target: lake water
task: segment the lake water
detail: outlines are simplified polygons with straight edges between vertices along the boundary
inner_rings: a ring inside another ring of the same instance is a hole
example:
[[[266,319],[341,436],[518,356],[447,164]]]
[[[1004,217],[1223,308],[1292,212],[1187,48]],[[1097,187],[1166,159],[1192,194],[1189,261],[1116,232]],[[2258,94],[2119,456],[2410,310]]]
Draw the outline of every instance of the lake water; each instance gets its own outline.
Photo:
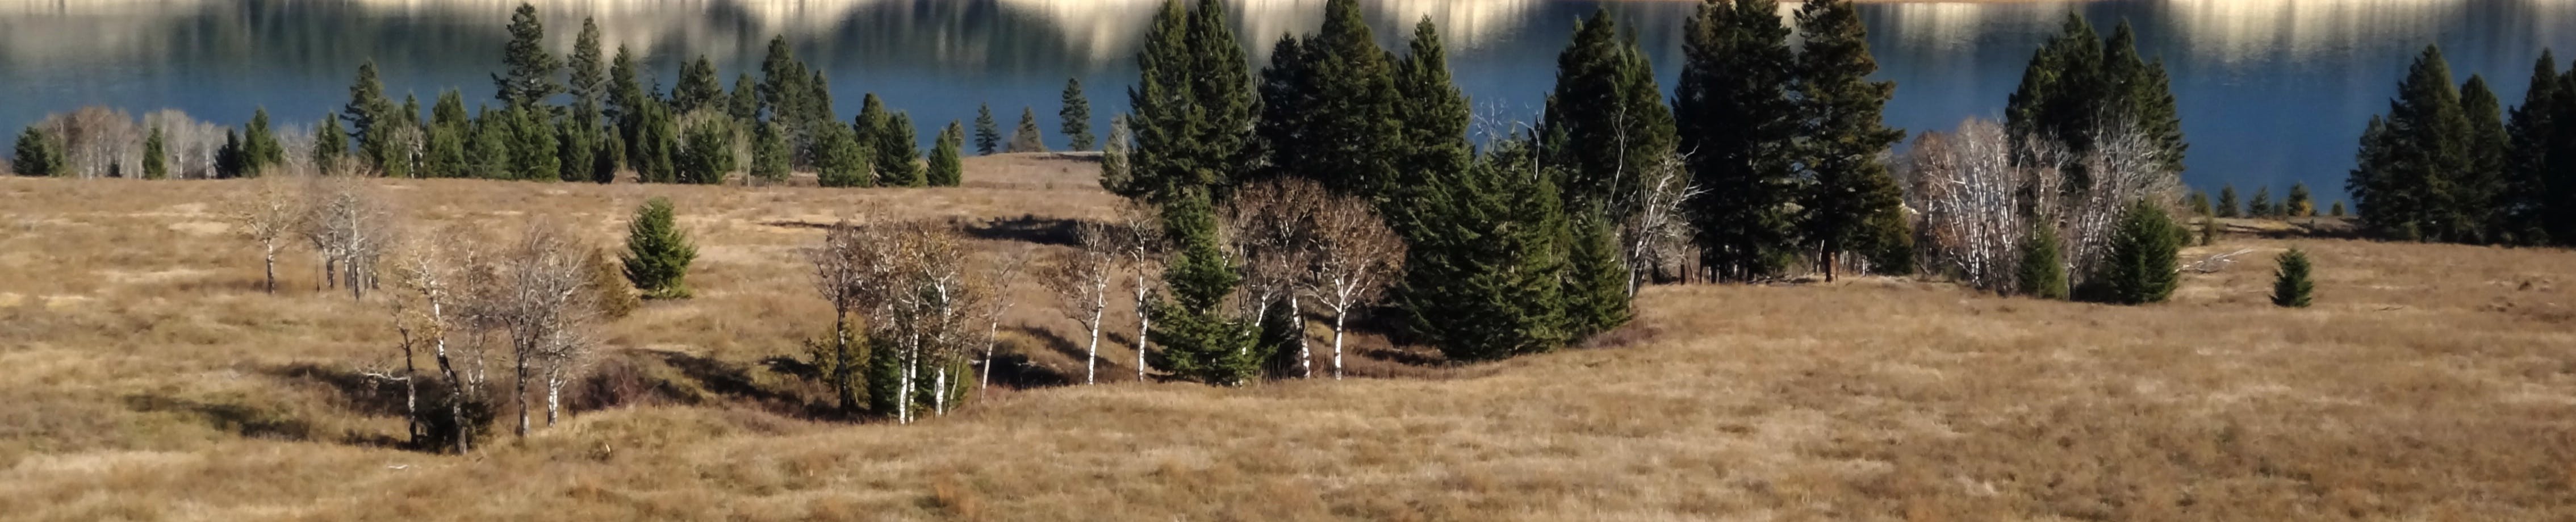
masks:
[[[1915,132],[1948,128],[1967,116],[1998,117],[2030,53],[2073,10],[2107,27],[2125,18],[2138,28],[2142,53],[2168,63],[2191,148],[2186,179],[2197,187],[2308,184],[2323,194],[2338,194],[2363,122],[2383,110],[2410,58],[2427,42],[2443,46],[2457,74],[2485,73],[2509,105],[2519,102],[2532,63],[2545,46],[2576,57],[2576,0],[2136,0],[2069,3],[1899,3],[1862,6],[1883,78],[1899,84],[1887,123]],[[444,87],[463,87],[471,104],[490,98],[513,0],[0,0],[0,128],[13,129],[82,105],[108,105],[137,113],[174,107],[206,120],[236,124],[262,105],[286,122],[309,122],[342,105],[353,70],[364,60],[377,60],[391,93],[418,93],[425,103]],[[925,141],[947,120],[972,120],[977,103],[991,103],[1006,129],[1023,106],[1034,106],[1052,135],[1061,84],[1070,76],[1084,80],[1099,120],[1126,107],[1123,87],[1134,80],[1132,54],[1158,0],[566,0],[539,2],[552,38],[565,49],[583,17],[597,17],[609,41],[641,52],[666,86],[682,61],[705,53],[717,62],[726,81],[757,63],[771,35],[786,34],[800,57],[829,71],[840,114],[852,116],[862,93],[874,92],[915,117]],[[1386,44],[1395,48],[1413,21],[1428,16],[1443,27],[1458,78],[1482,111],[1532,115],[1553,79],[1553,59],[1577,18],[1604,6],[1640,34],[1668,88],[1678,66],[1680,25],[1696,4],[1671,1],[1369,0],[1362,2]],[[1311,31],[1320,24],[1321,0],[1248,0],[1232,3],[1240,32],[1259,63],[1280,33]]]

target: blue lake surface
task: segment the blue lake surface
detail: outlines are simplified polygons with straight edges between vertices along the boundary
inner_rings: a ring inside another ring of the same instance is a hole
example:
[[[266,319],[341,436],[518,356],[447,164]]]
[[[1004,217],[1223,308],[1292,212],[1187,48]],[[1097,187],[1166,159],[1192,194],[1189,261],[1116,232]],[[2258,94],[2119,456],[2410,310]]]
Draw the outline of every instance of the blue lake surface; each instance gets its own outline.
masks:
[[[1883,79],[1898,82],[1887,123],[1914,132],[1949,128],[1967,117],[1998,117],[2030,54],[2072,11],[2092,19],[2104,32],[2123,19],[2137,27],[2143,54],[2166,62],[2191,148],[2185,180],[2197,187],[2307,184],[2329,199],[2340,193],[2363,122],[2385,107],[2409,61],[2426,43],[2443,46],[2459,79],[2483,73],[2509,105],[2519,103],[2534,61],[2545,47],[2576,56],[2576,0],[2113,0],[2069,3],[1887,3],[1862,6]],[[105,105],[137,114],[170,107],[213,122],[236,125],[264,106],[285,123],[312,122],[343,104],[353,71],[363,60],[377,60],[392,94],[415,93],[427,104],[443,88],[462,87],[470,105],[491,98],[512,0],[0,0],[0,128],[14,129],[84,105]],[[771,36],[785,34],[800,57],[827,70],[841,116],[854,116],[862,93],[873,92],[913,116],[925,141],[949,120],[972,120],[978,103],[990,103],[1006,127],[1023,107],[1033,107],[1050,132],[1064,79],[1081,78],[1101,122],[1127,106],[1123,88],[1134,80],[1133,52],[1157,0],[585,0],[537,2],[560,51],[586,16],[599,20],[610,43],[640,52],[666,87],[683,61],[704,53],[718,64],[726,83],[756,66]],[[1390,48],[1423,16],[1441,24],[1459,80],[1484,114],[1529,119],[1553,81],[1554,56],[1579,17],[1606,7],[1647,46],[1668,89],[1679,65],[1681,24],[1697,3],[1663,1],[1363,0],[1371,21]],[[1230,3],[1242,37],[1259,64],[1279,35],[1318,27],[1323,0],[1249,0]]]

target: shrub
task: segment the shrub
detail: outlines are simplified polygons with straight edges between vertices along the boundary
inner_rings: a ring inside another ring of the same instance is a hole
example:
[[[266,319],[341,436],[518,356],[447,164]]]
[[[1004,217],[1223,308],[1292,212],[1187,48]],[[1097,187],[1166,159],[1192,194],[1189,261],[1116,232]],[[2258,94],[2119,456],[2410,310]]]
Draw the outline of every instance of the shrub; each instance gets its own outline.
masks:
[[[2132,204],[2122,215],[2112,231],[2108,253],[2086,283],[2088,291],[2082,293],[2090,300],[2107,303],[2134,305],[2165,301],[2178,284],[2178,255],[2185,232],[2171,220],[2162,207],[2151,202],[2141,201]]]
[[[2277,257],[2278,267],[2271,300],[2276,306],[2305,308],[2310,305],[2313,291],[2313,283],[2310,278],[2311,264],[2303,251],[2293,247]]]
[[[665,198],[655,197],[638,209],[637,216],[630,224],[630,233],[627,244],[628,254],[623,258],[625,275],[646,297],[655,299],[686,298],[690,293],[683,283],[686,273],[695,256],[695,251],[685,235],[674,224],[672,204]]]
[[[2041,225],[2033,228],[2023,241],[2016,276],[2019,294],[2034,297],[2049,299],[2064,299],[2068,297],[2068,283],[2059,240],[2053,226]]]

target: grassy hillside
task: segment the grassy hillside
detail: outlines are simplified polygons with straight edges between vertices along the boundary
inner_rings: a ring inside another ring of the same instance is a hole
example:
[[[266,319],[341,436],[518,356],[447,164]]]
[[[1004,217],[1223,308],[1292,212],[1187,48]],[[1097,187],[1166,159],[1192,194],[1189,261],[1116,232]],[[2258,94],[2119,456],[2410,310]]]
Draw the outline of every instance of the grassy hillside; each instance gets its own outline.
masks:
[[[840,215],[865,210],[958,220],[983,248],[1053,248],[1065,220],[1105,217],[1115,198],[1093,188],[1080,158],[1019,156],[969,159],[967,188],[870,190],[409,181],[381,183],[396,205],[423,220],[498,229],[545,216],[577,224],[596,245],[612,248],[632,207],[654,194],[672,197],[701,248],[692,301],[654,303],[607,328],[609,351],[572,398],[578,413],[565,424],[461,458],[388,448],[402,430],[398,400],[356,373],[391,363],[394,333],[382,307],[313,289],[318,274],[308,251],[285,256],[281,294],[261,294],[259,257],[214,214],[248,183],[0,179],[0,507],[0,520],[674,519],[1253,520],[1660,520],[1667,519],[2000,520],[2564,519],[2576,512],[2576,252],[2323,240],[2240,239],[2187,251],[2188,258],[2252,248],[2223,271],[2190,275],[2172,303],[2133,308],[1989,297],[1934,283],[1865,277],[1831,285],[1650,287],[1640,299],[1638,321],[1587,348],[1460,369],[1391,362],[1415,357],[1367,337],[1356,380],[1271,383],[1238,390],[1155,383],[993,389],[962,413],[909,426],[812,421],[804,411],[824,393],[796,376],[797,341],[828,329],[830,316],[797,252]],[[1034,385],[1080,374],[1076,331],[1031,284],[1005,338],[1006,381]],[[2317,307],[2290,311],[2268,305],[2270,256],[2295,242],[2318,263]],[[1131,324],[1113,322],[1104,375],[1132,380]]]

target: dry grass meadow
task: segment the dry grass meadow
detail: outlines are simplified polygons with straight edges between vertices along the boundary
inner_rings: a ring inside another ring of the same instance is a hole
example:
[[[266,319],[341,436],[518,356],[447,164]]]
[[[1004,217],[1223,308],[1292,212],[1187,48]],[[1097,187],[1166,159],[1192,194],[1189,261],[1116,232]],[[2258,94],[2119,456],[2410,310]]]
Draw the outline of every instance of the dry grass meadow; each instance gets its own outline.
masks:
[[[1094,189],[1080,160],[1023,156],[970,159],[968,188],[870,190],[410,181],[380,183],[384,193],[415,219],[500,229],[528,219],[564,219],[611,248],[632,208],[650,195],[672,196],[701,248],[690,301],[656,303],[608,327],[607,352],[567,423],[463,457],[391,449],[399,411],[351,372],[391,358],[394,334],[382,306],[317,291],[309,252],[283,257],[284,293],[261,294],[258,255],[216,220],[217,201],[247,191],[247,183],[0,179],[0,519],[51,520],[1967,520],[2576,520],[2576,252],[2240,236],[2187,254],[2255,249],[2229,269],[2189,277],[2173,303],[2131,308],[1991,297],[1936,283],[1865,277],[1831,285],[1654,287],[1642,296],[1636,323],[1585,348],[1462,369],[1397,363],[1408,354],[1367,338],[1355,380],[1274,382],[1236,390],[1134,381],[1124,321],[1104,345],[1109,386],[1042,386],[1080,373],[1074,328],[1029,284],[1006,339],[1009,382],[960,413],[911,426],[813,421],[801,409],[821,393],[774,363],[831,322],[796,251],[839,215],[865,210],[958,220],[987,248],[1044,248],[1063,220],[1104,217],[1115,199]],[[2319,263],[2317,306],[2293,311],[2268,305],[2270,254],[2296,243]]]

